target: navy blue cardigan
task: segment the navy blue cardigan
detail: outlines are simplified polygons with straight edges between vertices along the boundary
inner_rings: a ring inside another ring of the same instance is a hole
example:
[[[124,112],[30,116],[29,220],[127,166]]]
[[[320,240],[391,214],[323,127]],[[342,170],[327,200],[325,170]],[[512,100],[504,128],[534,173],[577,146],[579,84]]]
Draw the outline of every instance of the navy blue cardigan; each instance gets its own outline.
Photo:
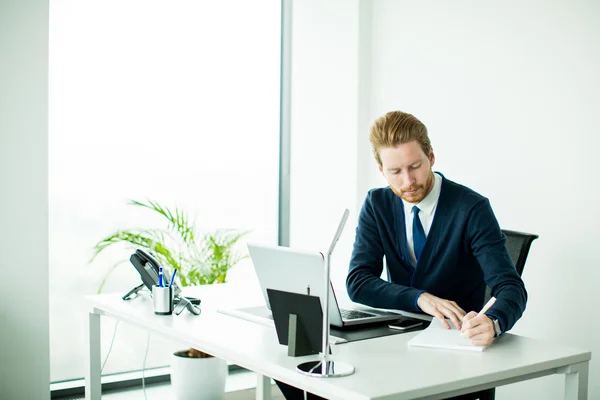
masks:
[[[406,237],[403,202],[389,187],[373,189],[368,193],[360,213],[353,251],[346,283],[349,296],[352,301],[379,308],[395,309],[421,312],[416,303],[418,296],[425,291],[441,298],[455,301],[466,311],[481,311],[487,283],[497,301],[487,314],[498,319],[503,332],[511,329],[524,311],[527,299],[524,283],[517,273],[505,246],[506,240],[493,213],[488,199],[468,188],[443,177],[440,195],[431,228],[416,268],[411,265]],[[388,271],[388,282],[381,279],[384,255]]]

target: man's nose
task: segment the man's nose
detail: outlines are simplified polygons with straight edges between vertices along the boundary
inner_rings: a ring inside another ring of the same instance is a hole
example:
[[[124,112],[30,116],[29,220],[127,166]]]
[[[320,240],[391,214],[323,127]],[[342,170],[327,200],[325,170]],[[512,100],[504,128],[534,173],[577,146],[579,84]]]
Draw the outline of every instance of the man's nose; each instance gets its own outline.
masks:
[[[411,186],[416,182],[414,174],[410,171],[406,171],[405,170],[404,175],[405,173],[404,180],[407,186]]]

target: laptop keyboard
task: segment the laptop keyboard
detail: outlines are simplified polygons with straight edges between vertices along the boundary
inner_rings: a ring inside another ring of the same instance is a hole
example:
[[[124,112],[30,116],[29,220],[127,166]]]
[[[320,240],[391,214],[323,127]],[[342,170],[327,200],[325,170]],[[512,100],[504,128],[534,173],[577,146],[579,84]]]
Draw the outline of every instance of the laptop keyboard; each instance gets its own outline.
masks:
[[[354,319],[367,318],[372,317],[375,315],[370,313],[354,310],[340,309],[340,314],[341,312],[342,319],[350,320]]]

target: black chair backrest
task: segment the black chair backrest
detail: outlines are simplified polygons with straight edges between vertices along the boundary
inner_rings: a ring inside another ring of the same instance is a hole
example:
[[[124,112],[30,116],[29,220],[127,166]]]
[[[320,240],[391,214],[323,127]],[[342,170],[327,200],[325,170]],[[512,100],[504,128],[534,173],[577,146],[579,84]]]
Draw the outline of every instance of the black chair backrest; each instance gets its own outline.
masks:
[[[514,264],[519,276],[521,276],[523,272],[525,264],[532,242],[539,237],[538,235],[502,229],[502,233],[507,237],[506,246],[508,252]],[[491,298],[491,287],[486,287],[484,302],[483,305]]]
[[[507,238],[506,247],[518,273],[521,276],[523,272],[525,264],[530,248],[532,242],[539,237],[538,235],[514,231],[508,230],[501,230]]]

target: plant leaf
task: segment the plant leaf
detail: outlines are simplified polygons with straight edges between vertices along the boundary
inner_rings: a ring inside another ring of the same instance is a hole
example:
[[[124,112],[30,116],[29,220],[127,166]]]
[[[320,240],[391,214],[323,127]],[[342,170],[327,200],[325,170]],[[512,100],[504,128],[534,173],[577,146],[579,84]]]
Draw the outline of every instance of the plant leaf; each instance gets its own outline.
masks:
[[[176,208],[174,214],[169,208],[161,206],[160,203],[149,200],[146,203],[134,200],[130,200],[130,204],[133,205],[143,207],[154,211],[165,217],[169,221],[170,227],[175,229],[181,236],[185,243],[192,243],[195,239],[195,227],[189,223],[189,219],[183,210]]]
[[[121,243],[133,248],[143,248],[152,251],[161,264],[178,270],[178,279],[181,286],[199,285],[225,282],[228,270],[249,256],[236,246],[240,239],[249,232],[231,229],[221,229],[199,236],[196,232],[194,224],[183,210],[179,208],[170,209],[161,205],[157,202],[148,200],[145,202],[130,200],[129,204],[152,210],[165,217],[168,221],[168,230],[152,229],[144,229],[120,230],[100,240],[93,248],[93,254],[90,263],[102,252],[113,245]],[[108,275],[117,267],[114,265],[102,282],[99,290],[102,290]]]
[[[127,261],[121,261],[114,264],[105,275],[102,280],[97,292],[99,295],[102,291],[104,286],[105,285],[108,278],[116,268],[120,265],[125,263]]]

